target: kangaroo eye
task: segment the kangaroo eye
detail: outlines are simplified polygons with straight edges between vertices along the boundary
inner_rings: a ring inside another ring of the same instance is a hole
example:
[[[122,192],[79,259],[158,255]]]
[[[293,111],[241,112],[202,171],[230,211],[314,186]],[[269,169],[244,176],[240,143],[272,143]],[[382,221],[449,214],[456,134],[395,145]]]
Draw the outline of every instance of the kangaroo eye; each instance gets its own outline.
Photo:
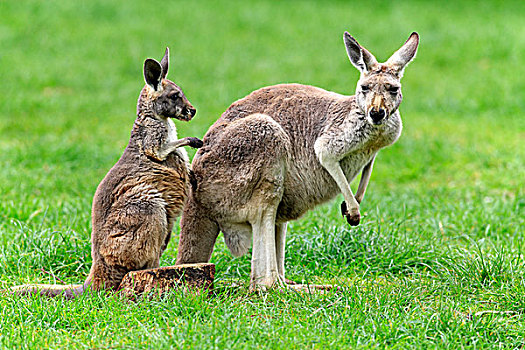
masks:
[[[368,92],[370,89],[371,88],[367,85],[361,85],[361,91],[364,92]]]
[[[391,93],[395,94],[399,92],[399,87],[395,86],[392,86],[386,89]]]
[[[180,93],[177,91],[172,91],[174,92],[170,92],[168,95],[169,98],[172,99],[178,99],[176,98],[180,97]]]

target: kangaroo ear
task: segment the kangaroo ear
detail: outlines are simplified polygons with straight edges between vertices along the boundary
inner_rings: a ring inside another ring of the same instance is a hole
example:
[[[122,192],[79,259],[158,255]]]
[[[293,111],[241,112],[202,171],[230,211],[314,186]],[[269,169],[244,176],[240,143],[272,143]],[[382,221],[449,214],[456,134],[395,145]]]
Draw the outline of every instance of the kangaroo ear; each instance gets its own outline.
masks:
[[[153,59],[146,59],[144,63],[144,77],[147,84],[151,86],[154,90],[158,90],[160,86],[159,86],[162,79],[162,69],[161,64],[157,61]]]
[[[397,71],[399,76],[402,76],[403,71],[406,65],[415,58],[417,51],[419,43],[419,36],[417,32],[413,32],[402,47],[398,50],[387,60],[386,64],[391,66]]]
[[[358,43],[348,32],[344,32],[344,41],[349,59],[354,66],[363,73],[370,71],[373,67],[377,65],[378,63],[375,57],[367,50],[358,44]]]
[[[168,71],[169,63],[169,47],[166,47],[165,53],[164,56],[161,61],[162,73],[162,79],[165,79],[167,75]]]

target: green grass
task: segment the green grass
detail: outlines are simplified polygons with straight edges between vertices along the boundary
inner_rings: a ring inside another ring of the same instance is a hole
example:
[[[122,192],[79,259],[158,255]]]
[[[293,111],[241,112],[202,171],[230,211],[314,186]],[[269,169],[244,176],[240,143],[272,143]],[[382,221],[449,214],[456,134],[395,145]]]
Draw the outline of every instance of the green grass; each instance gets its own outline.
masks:
[[[113,295],[87,294],[73,301],[0,295],[1,348],[372,348],[523,348],[525,344],[525,262],[523,258],[525,229],[525,79],[525,3],[521,1],[392,2],[302,1],[180,1],[157,4],[135,1],[28,1],[0,1],[0,75],[4,84],[0,102],[0,289],[28,282],[55,283],[40,267],[71,283],[83,281],[90,268],[90,205],[96,186],[124,149],[134,119],[136,99],[143,84],[142,65],[146,57],[161,59],[165,46],[171,46],[170,78],[179,84],[199,112],[191,123],[177,123],[180,135],[200,137],[228,105],[258,87],[284,82],[300,82],[351,95],[359,75],[347,60],[341,34],[347,29],[382,61],[401,45],[413,29],[422,36],[417,58],[406,70],[403,82],[403,136],[394,146],[380,152],[362,208],[367,215],[359,227],[351,229],[339,215],[339,198],[290,224],[286,263],[288,278],[313,283],[338,283],[344,291],[310,295],[273,291],[260,295],[248,294],[249,257],[232,258],[220,238],[211,261],[217,264],[217,294],[211,298],[174,292],[165,299],[127,303]],[[178,237],[174,237],[160,263],[174,265]]]

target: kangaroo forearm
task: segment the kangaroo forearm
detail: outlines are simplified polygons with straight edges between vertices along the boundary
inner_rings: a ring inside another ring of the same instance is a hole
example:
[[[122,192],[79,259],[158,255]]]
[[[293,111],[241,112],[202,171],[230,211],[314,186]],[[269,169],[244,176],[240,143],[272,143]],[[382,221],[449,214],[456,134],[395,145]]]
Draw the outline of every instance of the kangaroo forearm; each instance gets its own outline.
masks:
[[[314,148],[316,156],[321,165],[325,168],[333,179],[334,179],[350,209],[354,211],[358,210],[359,206],[353,194],[348,181],[340,165],[340,161],[349,151],[344,147],[336,147],[336,145],[332,144],[332,140],[328,137],[320,137],[315,143]]]
[[[163,152],[167,152],[168,154],[176,150],[177,148],[186,146],[190,145],[190,138],[188,137],[180,139],[170,142],[164,145],[163,149],[162,150]]]
[[[357,191],[355,197],[358,203],[361,203],[364,197],[365,192],[369,182],[373,167],[373,164],[375,159],[375,155],[374,155],[368,164],[366,164],[362,171],[362,173]]]
[[[342,169],[339,162],[340,161],[322,160],[321,163],[329,173],[332,177],[339,187],[344,197],[345,201],[342,205],[342,215],[346,217],[347,220],[350,225],[355,226],[359,224],[360,220],[359,203],[355,198],[351,190],[350,186]]]
[[[194,148],[199,148],[202,146],[202,142],[200,139],[193,137],[187,137],[171,142],[170,142],[164,145],[159,151],[159,158],[164,159],[178,148],[186,146],[190,146]]]
[[[349,183],[340,165],[339,161],[335,161],[323,159],[321,162],[322,165],[328,172],[334,180],[341,191],[342,194],[349,207],[350,210],[359,210],[359,205],[355,198],[353,194]]]

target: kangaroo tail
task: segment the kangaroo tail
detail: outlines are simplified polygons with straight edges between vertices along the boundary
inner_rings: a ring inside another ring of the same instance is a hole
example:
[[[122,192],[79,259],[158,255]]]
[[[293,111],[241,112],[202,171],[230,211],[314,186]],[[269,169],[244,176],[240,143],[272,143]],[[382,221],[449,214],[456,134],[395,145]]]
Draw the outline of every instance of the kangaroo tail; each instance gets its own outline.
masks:
[[[207,216],[205,210],[196,203],[192,195],[190,195],[183,211],[181,222],[181,230],[176,264],[199,263],[209,262],[211,257],[215,242],[219,233],[219,226]]]
[[[68,299],[72,299],[82,294],[85,290],[85,285],[61,285],[39,284],[28,284],[24,285],[18,286],[10,288],[12,294],[27,296],[28,295],[41,295],[51,297],[62,296]]]

